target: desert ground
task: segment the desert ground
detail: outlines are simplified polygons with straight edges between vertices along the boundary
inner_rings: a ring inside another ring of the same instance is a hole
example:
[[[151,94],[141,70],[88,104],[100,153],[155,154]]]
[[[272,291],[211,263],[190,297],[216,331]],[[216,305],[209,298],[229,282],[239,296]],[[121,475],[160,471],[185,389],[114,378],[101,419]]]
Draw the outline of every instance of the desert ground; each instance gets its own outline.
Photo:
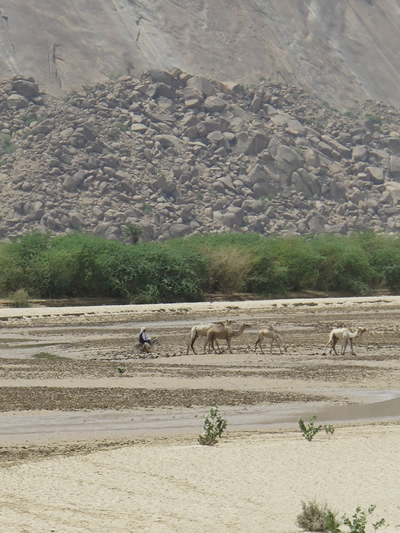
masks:
[[[147,532],[242,532],[293,533],[301,530],[295,524],[303,502],[314,500],[350,517],[359,505],[364,511],[372,504],[377,505],[369,524],[383,517],[387,524],[378,531],[400,532],[399,468],[400,438],[400,362],[399,339],[400,297],[386,296],[358,298],[317,298],[152,305],[0,308],[0,530],[8,533]],[[195,353],[187,353],[187,340],[191,327],[202,322],[230,319],[235,331],[244,323],[251,327],[232,339],[232,353],[203,353],[203,338],[196,340]],[[339,325],[367,327],[367,332],[354,342],[355,354],[323,354],[331,329]],[[203,416],[216,404],[229,425],[216,447],[201,446],[197,439],[203,428]],[[263,354],[254,348],[259,330],[270,323],[278,329],[289,350],[281,355],[275,345],[272,355],[266,342]],[[310,443],[303,438],[297,422],[300,417],[307,423],[315,413],[318,424],[332,424],[336,431],[331,437],[321,430]],[[140,354],[135,345],[141,326],[160,341],[149,355]]]

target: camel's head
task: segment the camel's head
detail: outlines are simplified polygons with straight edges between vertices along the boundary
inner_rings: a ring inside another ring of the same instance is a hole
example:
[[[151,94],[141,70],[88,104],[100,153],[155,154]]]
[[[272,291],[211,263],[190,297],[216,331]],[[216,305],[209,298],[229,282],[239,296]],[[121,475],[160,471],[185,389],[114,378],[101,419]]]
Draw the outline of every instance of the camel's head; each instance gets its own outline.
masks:
[[[357,327],[358,336],[361,337],[363,333],[366,333],[368,331],[367,328],[361,327]]]

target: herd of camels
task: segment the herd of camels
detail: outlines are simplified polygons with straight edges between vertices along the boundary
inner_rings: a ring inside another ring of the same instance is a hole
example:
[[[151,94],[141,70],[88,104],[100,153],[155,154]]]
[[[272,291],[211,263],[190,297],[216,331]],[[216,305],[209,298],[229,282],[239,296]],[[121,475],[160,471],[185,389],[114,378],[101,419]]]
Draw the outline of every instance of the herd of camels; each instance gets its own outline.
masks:
[[[231,339],[241,335],[250,325],[245,323],[241,324],[240,328],[236,330],[232,327],[232,320],[226,320],[225,322],[203,323],[192,327],[187,345],[187,356],[191,350],[196,354],[194,347],[195,341],[200,337],[205,337],[204,350],[204,354],[208,350],[209,354],[212,349],[215,353],[222,352],[217,340],[225,340],[227,344],[227,348],[231,354]],[[348,344],[350,345],[351,354],[355,355],[353,344],[353,339],[360,338],[362,334],[366,332],[366,328],[359,327],[353,332],[348,328],[341,325],[330,332],[328,343],[326,344],[323,355],[326,355],[327,348],[330,347],[330,353],[334,352],[337,356],[336,346],[339,341],[341,342],[341,354],[344,355]],[[278,330],[271,325],[259,330],[258,337],[255,346],[255,352],[258,346],[263,354],[263,341],[267,339],[270,341],[270,353],[272,354],[273,345],[276,344],[281,354],[288,351],[288,346],[284,344]]]

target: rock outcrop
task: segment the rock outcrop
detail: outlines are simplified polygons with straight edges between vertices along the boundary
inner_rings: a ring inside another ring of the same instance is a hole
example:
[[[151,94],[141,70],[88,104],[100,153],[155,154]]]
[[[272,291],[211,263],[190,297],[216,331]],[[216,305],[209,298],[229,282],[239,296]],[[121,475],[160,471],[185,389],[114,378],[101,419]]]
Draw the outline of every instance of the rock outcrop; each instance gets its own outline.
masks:
[[[311,234],[325,232],[341,234],[362,230],[395,233],[400,227],[400,112],[380,102],[366,101],[343,114],[316,100],[297,88],[277,82],[262,82],[248,88],[235,84],[228,85],[175,70],[167,72],[155,70],[137,77],[127,76],[106,84],[86,87],[62,100],[39,91],[34,79],[15,78],[0,85],[0,235],[3,240],[31,230],[59,233],[80,230],[114,240],[122,239],[124,227],[130,223],[142,226],[144,240],[165,240],[173,237],[224,231],[257,232],[264,235]],[[15,104],[22,98],[24,105]]]

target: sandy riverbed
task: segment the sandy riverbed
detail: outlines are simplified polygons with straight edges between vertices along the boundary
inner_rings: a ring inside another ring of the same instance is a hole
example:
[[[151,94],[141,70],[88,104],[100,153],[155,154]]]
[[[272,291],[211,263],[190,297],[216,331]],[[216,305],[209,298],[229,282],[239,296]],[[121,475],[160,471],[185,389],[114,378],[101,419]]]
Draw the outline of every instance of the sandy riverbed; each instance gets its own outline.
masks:
[[[385,518],[388,525],[380,531],[400,531],[399,468],[396,461],[400,445],[400,430],[395,409],[390,411],[390,418],[378,420],[387,414],[377,412],[375,420],[336,420],[333,438],[321,432],[309,443],[302,436],[293,421],[299,415],[307,419],[313,412],[323,413],[327,406],[339,409],[354,403],[372,402],[397,396],[400,388],[398,333],[400,297],[355,299],[320,299],[161,305],[13,310],[0,308],[0,441],[1,447],[0,522],[5,532],[181,532],[194,531],[290,533],[299,530],[294,522],[304,500],[316,499],[341,513],[353,514],[358,504],[364,509],[375,503],[374,519]],[[252,327],[232,341],[233,354],[203,354],[198,342],[198,355],[186,355],[185,337],[193,324],[206,319],[218,320],[232,317],[235,329],[244,321]],[[364,325],[369,331],[356,345],[357,356],[321,355],[331,328],[342,321],[350,326]],[[229,421],[226,435],[216,447],[201,447],[196,441],[202,427],[202,415],[216,402]],[[288,354],[253,352],[258,330],[267,323],[275,324],[291,347]],[[151,358],[141,358],[132,347],[142,324],[162,340]],[[247,423],[256,412],[258,417],[251,428]],[[117,367],[126,369],[121,377]],[[46,359],[34,357],[46,353]]]

